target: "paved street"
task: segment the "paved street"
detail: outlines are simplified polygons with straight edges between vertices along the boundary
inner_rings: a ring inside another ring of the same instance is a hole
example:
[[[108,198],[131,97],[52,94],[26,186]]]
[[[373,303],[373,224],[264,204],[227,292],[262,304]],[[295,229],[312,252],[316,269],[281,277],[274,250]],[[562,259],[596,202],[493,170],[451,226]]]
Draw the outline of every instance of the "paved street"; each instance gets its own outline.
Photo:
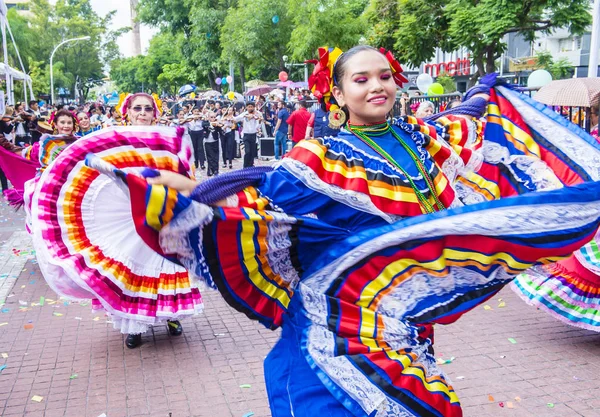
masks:
[[[122,335],[113,329],[106,316],[92,314],[90,303],[70,303],[59,300],[41,276],[23,227],[22,213],[15,213],[0,199],[0,305],[0,379],[0,416],[100,416],[215,417],[270,416],[263,379],[262,361],[279,336],[227,307],[217,293],[204,293],[205,314],[183,321],[184,336],[171,338],[163,325],[143,336],[143,347],[135,350],[125,349]],[[451,326],[436,328],[436,352],[439,358],[451,363],[442,365],[452,380],[464,407],[465,416],[537,416],[600,416],[600,335],[568,326],[525,304],[506,288],[500,295]]]

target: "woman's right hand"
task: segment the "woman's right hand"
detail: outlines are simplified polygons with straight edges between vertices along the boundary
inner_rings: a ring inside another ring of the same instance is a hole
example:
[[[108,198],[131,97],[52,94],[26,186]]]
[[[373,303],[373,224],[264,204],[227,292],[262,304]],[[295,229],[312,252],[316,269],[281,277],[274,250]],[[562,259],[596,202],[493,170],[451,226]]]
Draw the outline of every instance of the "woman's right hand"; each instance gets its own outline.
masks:
[[[198,185],[196,181],[189,178],[183,175],[169,171],[159,170],[160,175],[156,177],[147,178],[147,183],[154,185],[163,185],[176,190],[185,196],[189,196],[194,189]]]

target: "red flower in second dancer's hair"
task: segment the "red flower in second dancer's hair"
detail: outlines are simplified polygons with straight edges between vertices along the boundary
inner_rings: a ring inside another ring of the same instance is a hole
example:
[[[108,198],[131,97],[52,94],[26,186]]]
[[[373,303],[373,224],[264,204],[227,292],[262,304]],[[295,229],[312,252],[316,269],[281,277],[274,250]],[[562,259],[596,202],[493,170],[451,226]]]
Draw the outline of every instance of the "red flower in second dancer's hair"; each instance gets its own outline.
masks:
[[[404,84],[408,82],[408,79],[402,74],[403,70],[400,63],[396,60],[391,51],[387,51],[383,48],[380,48],[380,52],[386,57],[390,65],[395,83],[400,87],[403,87]]]
[[[309,60],[305,63],[312,63],[316,65],[311,76],[309,77],[308,82],[309,87],[313,92],[314,96],[319,99],[331,92],[331,77],[330,70],[328,66],[329,58],[329,52],[327,48],[319,48],[319,60]]]

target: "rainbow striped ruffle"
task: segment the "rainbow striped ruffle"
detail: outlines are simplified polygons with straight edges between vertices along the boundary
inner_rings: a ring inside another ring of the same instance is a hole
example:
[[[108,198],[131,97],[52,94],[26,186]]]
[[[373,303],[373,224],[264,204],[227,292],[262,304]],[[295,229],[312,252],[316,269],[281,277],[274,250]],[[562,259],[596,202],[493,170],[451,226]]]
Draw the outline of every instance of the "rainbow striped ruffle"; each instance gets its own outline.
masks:
[[[99,131],[78,140],[56,155],[36,182],[32,183],[34,190],[31,199],[31,221],[33,238],[40,267],[50,286],[62,297],[74,299],[92,299],[95,308],[102,308],[111,314],[114,326],[124,333],[143,333],[149,326],[165,320],[198,313],[202,308],[201,296],[197,285],[191,281],[186,270],[157,253],[158,244],[153,247],[136,220],[140,212],[131,204],[132,196],[109,177],[86,165],[86,156],[91,153],[119,169],[128,172],[138,172],[144,168],[168,170],[190,175],[189,148],[184,142],[181,130],[166,128],[118,127]],[[142,219],[146,217],[146,198],[143,193],[140,199],[134,198],[142,204]],[[151,189],[148,204],[153,207]],[[150,221],[157,221],[159,213]],[[39,154],[46,154],[43,148]]]
[[[563,261],[542,267],[535,268],[519,276],[511,285],[514,291],[529,304],[542,309],[554,317],[570,325],[594,331],[600,332],[600,254],[597,238],[586,245],[569,258]]]

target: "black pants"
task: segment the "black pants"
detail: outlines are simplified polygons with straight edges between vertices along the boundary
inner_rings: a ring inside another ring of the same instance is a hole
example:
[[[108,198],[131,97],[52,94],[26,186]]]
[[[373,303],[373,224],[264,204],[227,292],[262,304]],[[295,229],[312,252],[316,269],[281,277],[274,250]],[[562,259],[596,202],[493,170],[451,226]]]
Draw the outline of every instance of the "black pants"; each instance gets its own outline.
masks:
[[[256,156],[257,145],[256,138],[256,133],[252,134],[245,133],[243,137],[244,149],[244,163],[243,167],[245,168],[254,166],[254,160]]]
[[[224,138],[225,138],[223,146],[224,158],[224,165],[228,162],[231,166],[233,160],[236,155],[236,151],[235,130],[224,134]]]
[[[206,160],[204,146],[204,131],[189,131],[194,151],[194,158],[196,162],[197,166],[204,166]]]
[[[226,146],[227,140],[227,134],[225,134],[222,130],[219,135],[220,142],[221,152],[223,163],[223,165],[226,165],[228,160],[227,155],[227,144]]]
[[[219,170],[219,141],[215,141],[213,142],[208,142],[204,143],[205,148],[206,152],[207,166],[207,175],[211,176],[218,174]]]
[[[0,168],[0,179],[1,187],[2,191],[6,190],[9,188],[8,185],[8,181],[6,176],[2,170]]]

